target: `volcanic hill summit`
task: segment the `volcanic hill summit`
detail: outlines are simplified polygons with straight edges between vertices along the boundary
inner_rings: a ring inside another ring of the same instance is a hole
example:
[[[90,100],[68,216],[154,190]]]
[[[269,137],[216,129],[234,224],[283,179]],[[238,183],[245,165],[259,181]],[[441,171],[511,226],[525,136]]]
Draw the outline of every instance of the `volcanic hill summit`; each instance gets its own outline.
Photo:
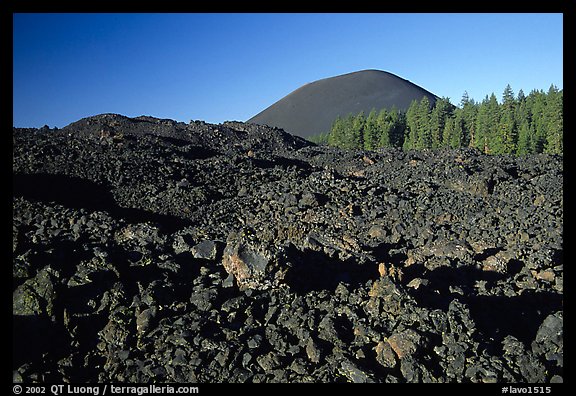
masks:
[[[432,104],[436,103],[437,96],[405,79],[388,72],[377,70],[363,70],[319,80],[309,83],[297,89],[248,120],[247,123],[252,123],[282,128],[289,133],[303,137],[307,137],[329,131],[335,119],[339,116],[345,116],[351,113],[357,114],[363,111],[367,114],[373,109],[379,110],[383,108],[389,109],[394,106],[400,110],[406,111],[413,100],[420,100],[426,95]]]

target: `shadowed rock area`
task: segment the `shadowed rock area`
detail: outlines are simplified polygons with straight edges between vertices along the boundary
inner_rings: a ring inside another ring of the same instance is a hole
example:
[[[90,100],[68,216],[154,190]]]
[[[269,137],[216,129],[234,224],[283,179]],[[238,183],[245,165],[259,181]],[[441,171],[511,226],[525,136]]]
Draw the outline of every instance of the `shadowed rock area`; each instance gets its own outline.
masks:
[[[307,84],[299,88],[248,120],[247,122],[281,128],[290,133],[298,136],[307,137],[330,131],[333,123],[339,116],[345,117],[351,113],[355,115],[363,111],[367,116],[372,109],[380,110],[384,108],[391,109],[394,105],[398,110],[406,111],[413,100],[419,101],[426,95],[432,105],[436,102],[437,96],[414,84],[391,73],[378,70],[364,70],[319,80]]]
[[[563,378],[563,169],[562,156],[536,155],[523,157],[487,156],[473,150],[404,152],[398,150],[348,151],[314,145],[276,128],[234,122],[214,125],[201,122],[183,123],[153,118],[105,114],[83,119],[59,130],[13,128],[13,373],[15,382],[382,382],[561,382]]]

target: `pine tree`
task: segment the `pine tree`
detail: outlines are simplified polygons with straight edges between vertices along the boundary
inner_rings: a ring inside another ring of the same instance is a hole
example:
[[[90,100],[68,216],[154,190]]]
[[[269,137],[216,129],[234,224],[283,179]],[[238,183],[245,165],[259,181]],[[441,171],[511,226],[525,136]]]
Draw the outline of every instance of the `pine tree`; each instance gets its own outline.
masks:
[[[444,147],[459,148],[463,147],[464,135],[464,126],[463,113],[460,111],[455,111],[454,116],[447,119],[445,128],[444,133],[445,138]]]
[[[383,107],[378,114],[376,121],[378,132],[378,147],[387,147],[391,146],[391,140],[389,124],[388,119],[389,118],[388,111]]]
[[[516,99],[518,103],[525,101],[526,99],[524,92],[521,88],[518,92],[517,97]]]
[[[511,154],[516,152],[517,136],[517,129],[515,123],[513,114],[504,110],[501,115],[496,133],[493,139],[493,147],[492,154]]]
[[[391,146],[397,147],[401,148],[403,144],[404,140],[405,133],[406,127],[406,117],[405,113],[400,111],[394,105],[390,110],[388,114],[389,119],[391,124],[389,136]]]
[[[521,156],[534,153],[534,129],[530,124],[528,120],[524,120],[519,128],[516,155]]]
[[[427,149],[432,147],[432,138],[430,118],[430,103],[428,98],[425,95],[420,102],[417,108],[417,133],[416,140],[414,148],[418,150]]]
[[[342,147],[343,142],[344,138],[344,121],[339,115],[333,123],[327,140],[329,146]]]
[[[478,109],[478,105],[474,100],[469,98],[466,90],[463,95],[462,99],[460,103],[461,107],[462,119],[462,138],[461,147],[473,147],[474,143],[476,128],[476,120]]]
[[[498,136],[499,132],[500,107],[494,93],[492,93],[488,100],[487,107],[487,116],[488,120],[487,127],[487,137],[486,141],[487,145],[485,148],[485,153],[489,154],[493,154],[502,152],[501,142]]]
[[[350,146],[347,148],[364,148],[364,142],[363,137],[364,133],[364,129],[366,118],[363,111],[358,114],[352,118],[352,124],[350,140]]]
[[[503,93],[502,105],[501,106],[499,123],[496,138],[499,144],[498,150],[494,152],[496,153],[511,154],[516,152],[517,136],[517,128],[515,119],[516,107],[516,101],[512,89],[508,83]]]
[[[506,107],[514,107],[515,103],[515,99],[513,91],[510,85],[508,83],[503,92],[502,101],[503,106]]]
[[[453,146],[455,139],[455,122],[454,118],[450,117],[445,120],[445,124],[444,129],[442,135],[442,140],[441,147],[450,147],[455,148],[459,146]]]
[[[319,145],[323,145],[328,144],[328,141],[330,134],[329,130],[328,132],[323,132],[316,135],[309,136],[307,139],[312,142]]]
[[[526,97],[524,94],[523,90],[519,90],[516,100],[516,107],[514,117],[515,123],[518,127],[518,130],[525,121],[531,124],[531,116],[530,111],[528,107]]]
[[[460,108],[464,108],[465,105],[469,103],[470,103],[471,99],[470,100],[469,95],[467,91],[464,91],[464,92],[461,99],[460,104]]]
[[[448,98],[442,98],[437,100],[435,105],[430,114],[430,126],[429,126],[431,138],[431,148],[436,149],[442,146],[443,140],[443,132],[445,125],[446,119],[452,115],[452,108],[453,106],[450,102]]]
[[[360,147],[358,141],[358,132],[354,130],[354,121],[356,117],[351,114],[344,118],[338,117],[335,121],[332,127],[328,140],[329,145],[341,148],[348,149],[356,148]]]
[[[479,105],[475,124],[476,128],[473,146],[486,154],[494,153],[494,151],[499,151],[498,142],[495,138],[498,132],[499,110],[499,105],[493,92],[489,98],[488,94],[483,101]]]
[[[533,145],[536,153],[543,153],[547,134],[547,124],[545,119],[546,103],[546,94],[541,90],[532,90],[527,99],[527,103],[531,111],[532,125],[534,128],[534,140]]]
[[[473,147],[476,148],[485,153],[487,153],[488,149],[489,123],[488,108],[488,104],[489,100],[487,95],[484,100],[479,104],[476,120],[475,126],[476,132],[474,136],[473,143]]]
[[[336,146],[342,148],[346,149],[351,148],[351,139],[352,131],[351,133],[352,120],[352,116],[351,114],[341,119],[340,126],[340,133],[338,134],[339,138],[336,142]]]
[[[411,150],[415,148],[418,134],[419,125],[418,118],[419,101],[413,100],[406,113],[406,125],[407,125],[405,138],[402,146],[404,150]]]
[[[552,85],[547,94],[547,104],[545,112],[546,128],[546,141],[544,150],[546,153],[559,154],[563,153],[563,92],[558,90],[556,86]]]
[[[369,114],[365,122],[363,132],[363,148],[366,150],[372,150],[376,149],[378,145],[379,135],[378,127],[377,122],[377,113],[375,109],[372,109]]]

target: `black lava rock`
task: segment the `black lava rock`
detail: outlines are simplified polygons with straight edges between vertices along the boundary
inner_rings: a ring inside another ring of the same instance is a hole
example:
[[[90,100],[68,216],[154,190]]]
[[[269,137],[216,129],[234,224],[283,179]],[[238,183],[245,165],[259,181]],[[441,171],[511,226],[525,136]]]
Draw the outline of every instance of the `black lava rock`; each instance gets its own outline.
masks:
[[[561,382],[563,378],[563,157],[542,154],[523,157],[488,156],[471,149],[415,152],[397,150],[345,151],[313,144],[275,128],[235,122],[213,125],[198,121],[185,124],[163,119],[106,114],[83,119],[59,130],[13,129],[13,377],[15,381],[98,382]]]

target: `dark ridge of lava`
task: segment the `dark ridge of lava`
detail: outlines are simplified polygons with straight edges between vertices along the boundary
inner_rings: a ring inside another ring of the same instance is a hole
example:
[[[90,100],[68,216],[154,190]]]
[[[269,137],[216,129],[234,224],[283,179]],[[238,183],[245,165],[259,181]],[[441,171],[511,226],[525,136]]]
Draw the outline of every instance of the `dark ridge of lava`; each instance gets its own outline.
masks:
[[[426,95],[432,105],[436,102],[437,96],[418,86],[389,72],[374,70],[364,70],[315,81],[302,86],[251,118],[246,122],[281,128],[292,134],[306,138],[310,136],[329,131],[334,121],[339,116],[346,116],[351,113],[356,115],[362,111],[367,115],[372,109],[380,110],[384,108],[390,109],[394,106],[401,111],[406,111],[413,100],[419,101]]]

